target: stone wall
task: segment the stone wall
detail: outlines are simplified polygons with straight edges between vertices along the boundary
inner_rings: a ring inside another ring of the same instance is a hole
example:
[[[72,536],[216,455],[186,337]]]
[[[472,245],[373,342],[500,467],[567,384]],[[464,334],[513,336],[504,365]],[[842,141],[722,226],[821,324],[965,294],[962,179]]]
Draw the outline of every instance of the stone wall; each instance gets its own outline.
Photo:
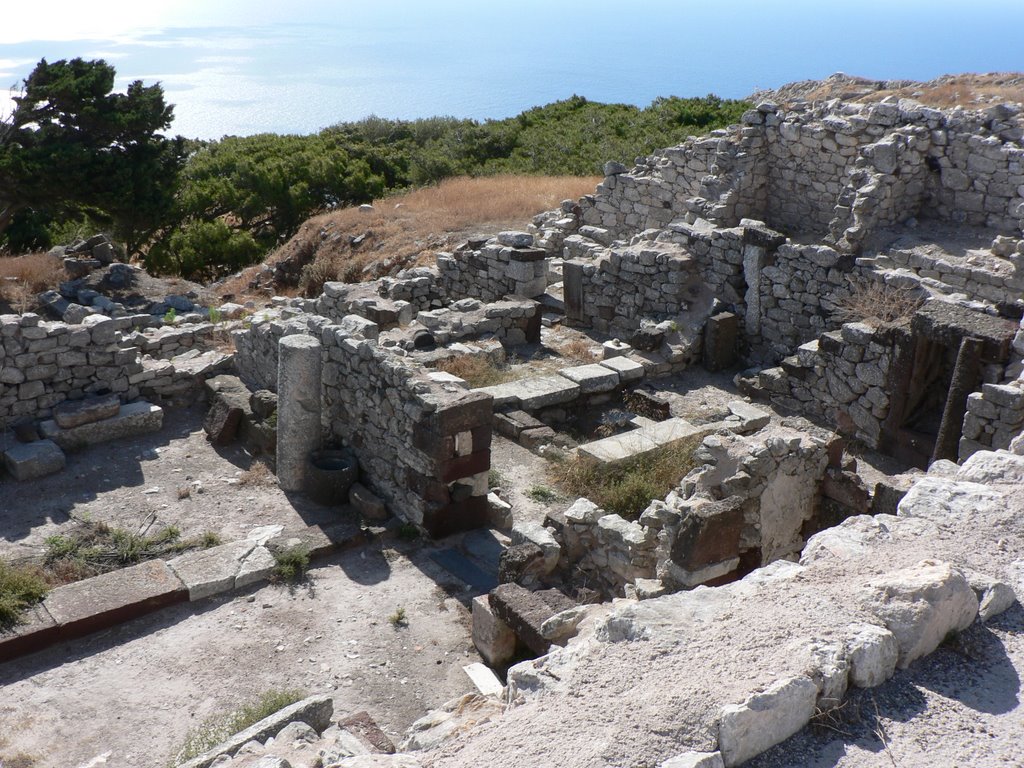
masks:
[[[474,338],[490,334],[506,345],[512,346],[540,342],[541,307],[537,302],[527,299],[512,299],[485,304],[475,299],[460,299],[446,308],[420,312],[416,316],[416,321],[430,331],[437,343],[444,344],[462,339]]]
[[[853,104],[834,102],[792,105],[787,111],[768,103],[744,114],[742,124],[712,133],[640,160],[630,173],[614,167],[594,195],[581,201],[583,223],[607,229],[615,239],[649,228],[663,228],[672,221],[702,218],[724,227],[736,226],[742,218],[755,218],[787,233],[831,234],[841,246],[856,249],[871,230],[917,217],[988,227],[1003,234],[1021,234],[1024,175],[1021,116],[1015,107],[1001,106],[982,112],[933,110],[907,99],[897,103]]]
[[[968,395],[967,408],[963,422],[963,430],[959,448],[959,457],[961,461],[981,450],[1007,449],[1014,438],[1024,432],[1024,383],[1018,380],[1007,384],[983,384],[981,391]]]
[[[744,438],[725,432],[706,437],[694,456],[704,464],[687,475],[664,500],[654,500],[636,521],[628,521],[617,515],[609,515],[587,499],[580,499],[565,512],[561,534],[565,566],[576,572],[574,577],[609,594],[621,595],[641,579],[658,579],[671,591],[709,583],[722,583],[778,559],[797,559],[804,545],[805,532],[817,530],[821,491],[828,464],[828,442],[794,430],[777,428]]]
[[[839,330],[828,332],[798,348],[796,354],[784,359],[781,367],[766,369],[759,374],[759,383],[768,393],[774,403],[786,409],[820,417],[838,425],[842,431],[853,434],[871,447],[878,447],[883,422],[888,415],[890,401],[888,388],[890,368],[894,359],[895,331],[876,328],[864,323],[846,323]]]
[[[323,317],[305,314],[282,318],[281,310],[259,316],[250,329],[234,332],[238,373],[250,386],[277,391],[278,340],[293,333],[317,336],[323,345],[322,408],[324,433],[347,446],[358,458],[363,474],[363,482],[385,501],[393,514],[438,536],[481,524],[486,518],[493,399],[485,393],[470,391],[461,386],[432,380],[419,365]]]
[[[606,333],[628,334],[639,329],[645,320],[653,324],[663,321],[681,321],[692,313],[706,317],[710,310],[713,297],[703,282],[698,260],[678,245],[642,240],[627,248],[612,248],[593,261],[568,261],[563,266],[564,289],[567,317],[571,322],[593,328]]]
[[[437,261],[441,285],[446,296],[453,301],[471,297],[488,303],[511,296],[533,298],[543,294],[547,287],[548,254],[544,249],[533,246],[533,235],[526,233],[506,232],[489,240],[471,240],[453,253],[438,253]]]

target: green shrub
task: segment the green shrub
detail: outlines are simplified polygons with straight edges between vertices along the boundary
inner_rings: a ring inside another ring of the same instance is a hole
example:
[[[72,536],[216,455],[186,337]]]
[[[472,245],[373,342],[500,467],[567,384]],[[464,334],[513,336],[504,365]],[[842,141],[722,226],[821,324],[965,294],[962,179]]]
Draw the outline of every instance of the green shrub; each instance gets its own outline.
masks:
[[[298,690],[281,690],[273,689],[267,691],[254,700],[227,714],[210,718],[194,729],[190,729],[183,745],[178,751],[173,762],[176,765],[194,758],[215,747],[233,735],[253,725],[286,707],[305,698],[305,693]]]
[[[540,485],[533,485],[530,489],[526,491],[526,495],[531,499],[539,503],[550,503],[556,501],[559,497],[558,493],[546,486]]]
[[[43,573],[39,568],[27,566],[15,566],[0,560],[0,632],[9,630],[23,621],[23,612],[27,609],[43,600],[49,590],[49,585]]]
[[[272,571],[272,581],[294,584],[301,582],[305,577],[310,564],[310,555],[308,550],[300,545],[292,548],[274,553],[275,565]]]

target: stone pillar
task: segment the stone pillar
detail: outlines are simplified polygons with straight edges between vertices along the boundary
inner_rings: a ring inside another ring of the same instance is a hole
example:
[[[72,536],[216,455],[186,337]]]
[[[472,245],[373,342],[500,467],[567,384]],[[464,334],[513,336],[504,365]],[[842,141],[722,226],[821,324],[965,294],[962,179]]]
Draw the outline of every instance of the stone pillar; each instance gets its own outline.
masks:
[[[563,291],[566,321],[570,324],[583,324],[586,320],[584,310],[583,264],[579,262],[566,261],[563,265]]]
[[[279,343],[277,448],[276,460],[278,481],[281,488],[287,491],[298,491],[303,489],[309,454],[320,447],[321,439],[321,344],[317,339],[306,335],[292,335],[281,338]]]
[[[745,321],[745,330],[748,336],[754,336],[760,333],[761,320],[760,316],[761,312],[760,299],[761,273],[764,266],[766,252],[765,248],[750,244],[746,244],[743,251],[743,265],[744,277],[747,287],[744,298],[744,302],[746,306]]]
[[[981,378],[981,357],[984,343],[979,339],[966,337],[961,341],[944,410],[935,445],[932,460],[947,459],[956,463],[958,458],[959,446],[968,396],[976,389]]]

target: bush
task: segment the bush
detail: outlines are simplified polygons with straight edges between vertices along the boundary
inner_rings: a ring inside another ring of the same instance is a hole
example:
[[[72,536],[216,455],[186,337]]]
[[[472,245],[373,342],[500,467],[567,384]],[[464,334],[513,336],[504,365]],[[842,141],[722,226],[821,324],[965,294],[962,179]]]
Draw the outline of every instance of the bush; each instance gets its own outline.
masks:
[[[177,765],[198,756],[215,747],[233,735],[253,725],[286,707],[305,698],[305,692],[291,689],[279,690],[273,689],[265,692],[256,699],[227,714],[210,718],[196,728],[190,729],[183,745],[176,754],[173,764]]]
[[[576,456],[554,469],[559,485],[572,496],[585,496],[607,512],[619,515],[628,520],[636,520],[653,499],[663,499],[695,465],[693,454],[701,442],[696,436],[662,448],[620,466],[607,467]]]
[[[274,553],[275,565],[272,571],[271,577],[273,581],[294,584],[301,582],[305,577],[310,564],[310,556],[308,550],[300,546]]]
[[[0,632],[6,631],[21,623],[24,611],[43,600],[49,590],[49,585],[41,569],[29,566],[15,566],[0,560]]]

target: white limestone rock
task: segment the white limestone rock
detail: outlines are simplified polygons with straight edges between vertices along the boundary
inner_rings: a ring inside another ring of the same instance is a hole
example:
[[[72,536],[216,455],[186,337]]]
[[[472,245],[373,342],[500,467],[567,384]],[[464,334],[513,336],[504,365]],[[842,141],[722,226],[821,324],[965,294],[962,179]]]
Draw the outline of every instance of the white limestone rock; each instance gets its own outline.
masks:
[[[947,563],[925,560],[912,567],[888,574],[872,581],[865,592],[864,606],[881,620],[896,638],[899,648],[898,667],[904,669],[915,660],[935,650],[949,633],[967,629],[978,614],[978,600],[963,574]]]
[[[724,768],[725,764],[720,752],[698,752],[690,751],[672,758],[660,764],[659,768]]]
[[[866,624],[852,624],[848,629],[851,635],[848,641],[850,668],[849,683],[861,688],[870,688],[881,684],[890,678],[895,671],[899,655],[899,646],[894,634],[881,626]]]
[[[793,735],[808,723],[814,713],[818,690],[817,685],[807,677],[796,676],[776,681],[763,692],[748,697],[742,704],[725,706],[721,709],[719,728],[719,747],[726,768],[739,765]]]

